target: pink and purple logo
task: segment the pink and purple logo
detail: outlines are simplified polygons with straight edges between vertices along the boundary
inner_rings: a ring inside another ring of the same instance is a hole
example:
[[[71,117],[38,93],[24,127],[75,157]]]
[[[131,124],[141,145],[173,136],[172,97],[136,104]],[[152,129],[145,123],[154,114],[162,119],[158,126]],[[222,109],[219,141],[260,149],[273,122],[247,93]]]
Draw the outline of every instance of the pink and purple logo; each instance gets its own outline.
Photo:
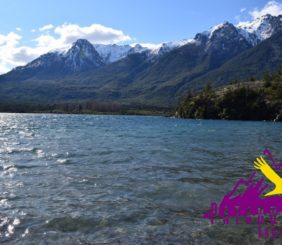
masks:
[[[250,176],[248,180],[240,179],[231,191],[231,192],[225,195],[219,205],[215,202],[212,202],[210,210],[203,215],[204,218],[209,219],[211,224],[215,224],[215,222],[218,218],[223,221],[223,224],[228,224],[232,222],[236,224],[240,224],[243,222],[246,224],[253,224],[254,222],[258,224],[258,238],[282,238],[282,229],[277,228],[277,214],[282,212],[282,178],[278,175],[279,171],[282,167],[282,161],[280,164],[276,164],[270,151],[267,149],[262,153],[268,157],[271,162],[270,166],[263,157],[258,157],[254,163],[254,168],[260,171],[265,176],[259,180],[255,180],[256,171],[254,171]],[[274,185],[274,187],[270,192],[264,193],[270,184],[266,183],[266,179]]]

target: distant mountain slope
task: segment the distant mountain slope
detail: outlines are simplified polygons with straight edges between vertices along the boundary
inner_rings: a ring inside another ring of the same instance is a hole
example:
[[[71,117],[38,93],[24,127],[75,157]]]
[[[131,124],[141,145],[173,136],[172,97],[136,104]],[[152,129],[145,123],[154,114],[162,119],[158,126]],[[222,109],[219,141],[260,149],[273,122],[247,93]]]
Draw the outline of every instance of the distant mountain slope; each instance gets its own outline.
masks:
[[[221,67],[195,79],[190,83],[193,83],[193,86],[198,86],[202,84],[209,83],[213,84],[217,86],[223,85],[233,80],[237,80],[248,79],[251,77],[257,78],[261,78],[266,72],[274,72],[282,68],[282,30],[268,39],[259,44],[253,48],[245,51],[222,65]]]

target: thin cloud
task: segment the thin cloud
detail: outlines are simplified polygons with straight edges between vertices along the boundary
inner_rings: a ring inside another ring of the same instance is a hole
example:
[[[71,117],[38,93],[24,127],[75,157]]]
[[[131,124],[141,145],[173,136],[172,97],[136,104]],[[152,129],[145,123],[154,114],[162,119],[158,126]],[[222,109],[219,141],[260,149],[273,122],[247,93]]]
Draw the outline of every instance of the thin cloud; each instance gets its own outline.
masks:
[[[55,27],[51,24],[47,24],[49,25],[45,25],[38,29],[40,32],[41,32],[53,29]]]
[[[240,13],[242,13],[246,11],[246,8],[241,8],[240,11]]]

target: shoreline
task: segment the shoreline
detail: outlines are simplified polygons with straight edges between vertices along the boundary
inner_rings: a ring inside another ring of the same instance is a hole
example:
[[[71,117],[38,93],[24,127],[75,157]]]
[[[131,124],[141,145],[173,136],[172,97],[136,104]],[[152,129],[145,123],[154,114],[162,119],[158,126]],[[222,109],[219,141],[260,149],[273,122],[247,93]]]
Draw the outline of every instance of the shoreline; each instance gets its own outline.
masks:
[[[46,111],[28,111],[24,112],[0,111],[0,114],[38,114],[59,115],[79,115],[92,116],[90,115],[97,116],[135,116],[162,117],[178,119],[185,120],[207,121],[215,121],[246,122],[279,122],[277,123],[282,122],[281,120],[249,120],[229,119],[207,118],[185,118],[177,116],[173,113],[156,112],[146,111],[146,113],[137,112],[133,113],[129,113],[129,112],[125,113],[111,112],[75,112],[77,113],[71,112],[58,112],[52,111],[54,112]]]

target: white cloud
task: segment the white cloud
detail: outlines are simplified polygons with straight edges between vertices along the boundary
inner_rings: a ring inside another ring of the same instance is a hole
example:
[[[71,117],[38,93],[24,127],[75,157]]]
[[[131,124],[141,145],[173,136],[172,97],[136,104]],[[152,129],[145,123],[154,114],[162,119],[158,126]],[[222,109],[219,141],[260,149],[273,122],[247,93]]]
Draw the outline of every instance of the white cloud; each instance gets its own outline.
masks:
[[[15,48],[19,43],[22,38],[23,37],[13,32],[11,32],[6,35],[4,35],[0,34],[0,51],[1,55],[0,60],[0,71],[1,73],[6,72],[12,67],[21,64],[15,60],[14,59],[13,55],[14,55]]]
[[[41,32],[53,29],[55,27],[51,24],[47,24],[49,25],[45,25],[38,29],[40,32]]]
[[[241,8],[240,11],[240,13],[242,13],[246,11],[246,8]]]
[[[54,32],[60,36],[61,41],[65,43],[66,44],[72,43],[73,42],[79,38],[83,38],[93,43],[107,44],[111,43],[115,43],[132,40],[131,39],[128,35],[126,35],[120,30],[115,29],[98,24],[93,24],[89,26],[83,27],[81,27],[75,24],[64,24],[55,28]]]
[[[248,13],[255,19],[264,15],[269,14],[274,15],[272,16],[277,16],[281,14],[282,14],[282,4],[277,2],[278,1],[270,1],[261,9],[256,8]]]
[[[22,37],[19,35],[13,32],[11,32],[6,35],[1,35],[0,33],[0,48],[7,47],[12,47],[17,45],[21,39]]]
[[[19,27],[16,28],[17,31],[21,31],[22,29]]]
[[[123,31],[115,29],[98,24],[94,24],[82,27],[75,24],[67,24],[67,23],[56,27],[51,24],[45,25],[38,29],[41,33],[33,40],[33,46],[23,46],[20,41],[23,37],[17,33],[11,32],[5,35],[0,34],[0,74],[8,71],[15,66],[24,65],[34,59],[43,54],[53,50],[69,48],[73,42],[80,38],[86,39],[92,43],[107,44],[119,43],[132,40],[130,36],[124,34]],[[36,29],[32,29],[31,32],[36,33]],[[16,31],[20,31],[17,27]]]
[[[84,27],[74,24],[64,24],[54,28],[54,33],[46,33],[39,36],[34,39],[37,48],[45,49],[47,46],[49,50],[66,49],[70,47],[72,43],[79,39],[87,39],[89,42],[99,44],[111,44],[123,42],[131,40],[130,36],[126,35],[120,30],[115,29],[98,24],[93,24],[89,26]]]

